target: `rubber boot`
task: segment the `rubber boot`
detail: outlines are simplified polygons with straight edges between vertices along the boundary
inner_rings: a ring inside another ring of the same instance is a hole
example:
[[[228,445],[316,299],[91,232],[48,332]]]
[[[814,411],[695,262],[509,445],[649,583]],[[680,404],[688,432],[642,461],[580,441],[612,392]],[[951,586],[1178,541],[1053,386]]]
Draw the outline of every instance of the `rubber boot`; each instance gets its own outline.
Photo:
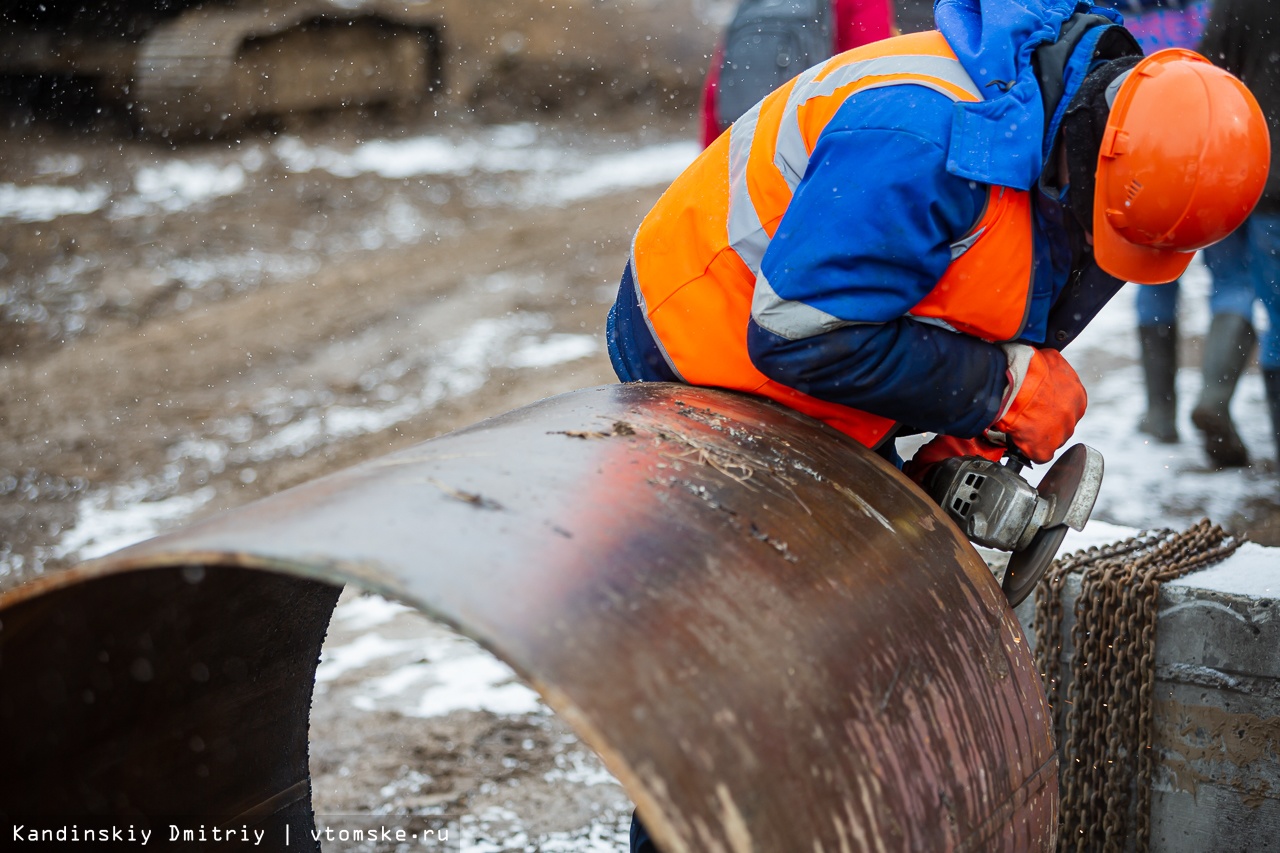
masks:
[[[1178,439],[1176,424],[1177,401],[1176,394],[1177,354],[1178,337],[1176,324],[1158,324],[1138,327],[1141,357],[1147,395],[1147,410],[1139,422],[1138,429],[1161,443],[1176,443]]]
[[[1280,474],[1280,368],[1263,370],[1262,372],[1273,432],[1276,446],[1277,462],[1275,471]]]
[[[1202,370],[1204,383],[1200,397],[1192,413],[1192,421],[1201,432],[1205,451],[1211,461],[1219,467],[1242,467],[1248,465],[1248,453],[1231,419],[1229,405],[1238,380],[1254,348],[1256,337],[1253,327],[1245,318],[1231,314],[1219,314],[1213,317],[1208,335],[1205,340]]]

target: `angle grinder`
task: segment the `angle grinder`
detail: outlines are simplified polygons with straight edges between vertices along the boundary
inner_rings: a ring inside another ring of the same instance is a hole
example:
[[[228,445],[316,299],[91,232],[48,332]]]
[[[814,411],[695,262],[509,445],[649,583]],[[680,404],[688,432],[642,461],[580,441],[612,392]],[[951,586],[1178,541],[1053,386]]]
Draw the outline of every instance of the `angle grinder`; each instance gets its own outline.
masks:
[[[1063,452],[1034,488],[1022,477],[1022,469],[1030,464],[1028,459],[1014,447],[1007,447],[1004,465],[978,456],[953,457],[935,465],[924,482],[927,491],[974,544],[1012,553],[1001,585],[1011,606],[1016,606],[1030,594],[1056,556],[1068,529],[1082,530],[1094,507],[1103,476],[1103,458],[1098,450],[1079,443]]]

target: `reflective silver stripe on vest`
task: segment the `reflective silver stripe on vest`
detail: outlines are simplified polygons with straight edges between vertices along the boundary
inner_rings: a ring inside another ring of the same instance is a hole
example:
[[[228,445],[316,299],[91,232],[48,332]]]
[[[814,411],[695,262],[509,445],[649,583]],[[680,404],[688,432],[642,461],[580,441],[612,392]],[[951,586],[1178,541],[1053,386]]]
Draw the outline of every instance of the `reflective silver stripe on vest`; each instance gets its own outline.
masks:
[[[812,98],[832,95],[834,90],[825,86],[825,82],[815,82],[825,65],[821,64],[809,69],[800,75],[788,96],[775,145],[774,163],[793,193],[807,168],[808,160],[798,122],[798,108]],[[800,140],[801,157],[782,157],[782,147],[791,143],[793,137]],[[849,68],[856,68],[878,60],[871,60],[852,64]],[[857,80],[859,75],[855,75],[851,80]]]
[[[812,69],[800,78],[788,97],[776,144],[774,163],[794,193],[809,164],[809,156],[798,120],[799,109],[809,100],[833,95],[838,89],[867,77],[912,74],[933,78],[963,90],[975,100],[981,100],[981,94],[958,60],[935,56],[908,55],[883,57],[857,62],[837,69],[821,80],[815,79],[822,66]],[[863,87],[859,91],[896,85],[917,85],[932,89],[953,100],[959,100],[952,90],[940,84],[933,84],[928,80],[886,80]]]
[[[950,257],[953,262],[970,249],[985,232],[987,228],[980,228],[950,245]]]
[[[770,239],[759,219],[756,209],[749,196],[746,174],[752,146],[762,105],[758,103],[731,125],[729,148],[729,177],[730,195],[727,227],[729,244],[754,274],[759,273],[759,265]]]
[[[730,129],[728,243],[756,277],[751,316],[760,327],[794,341],[853,324],[805,304],[780,298],[761,274],[760,265],[770,240],[748,191],[747,174],[751,151],[760,116],[761,104],[757,104]],[[826,66],[818,65],[800,75],[788,96],[775,145],[774,164],[793,194],[809,165],[809,154],[798,122],[799,108],[812,99],[832,95],[836,90],[866,77],[908,73],[935,78],[967,92],[974,100],[981,100],[980,92],[957,60],[929,55],[906,55],[869,59],[838,68],[821,80],[816,79]],[[960,100],[950,88],[924,80],[888,80],[869,84],[858,91],[894,85],[922,85],[955,100]]]
[[[759,326],[774,334],[790,340],[799,340],[840,328],[861,324],[842,319],[802,302],[781,299],[772,288],[763,273],[758,273],[755,282],[752,306],[752,317]]]
[[[951,332],[959,333],[958,329],[940,318],[908,315],[912,321],[925,325],[929,325],[941,328]]]

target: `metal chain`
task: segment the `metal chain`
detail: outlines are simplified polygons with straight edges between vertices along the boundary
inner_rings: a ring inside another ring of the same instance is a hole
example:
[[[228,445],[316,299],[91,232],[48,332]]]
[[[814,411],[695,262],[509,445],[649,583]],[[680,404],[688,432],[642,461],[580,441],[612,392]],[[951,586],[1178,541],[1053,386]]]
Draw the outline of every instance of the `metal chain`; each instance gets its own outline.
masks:
[[[1181,534],[1165,529],[1143,533],[1107,547],[1093,547],[1058,558],[1037,587],[1033,628],[1036,639],[1036,663],[1043,680],[1055,731],[1061,731],[1059,850],[1124,852],[1132,835],[1135,853],[1147,853],[1150,841],[1150,812],[1157,600],[1161,584],[1228,557],[1245,541],[1204,519]],[[1074,607],[1068,684],[1063,687],[1063,591],[1071,574],[1081,575],[1081,590]]]

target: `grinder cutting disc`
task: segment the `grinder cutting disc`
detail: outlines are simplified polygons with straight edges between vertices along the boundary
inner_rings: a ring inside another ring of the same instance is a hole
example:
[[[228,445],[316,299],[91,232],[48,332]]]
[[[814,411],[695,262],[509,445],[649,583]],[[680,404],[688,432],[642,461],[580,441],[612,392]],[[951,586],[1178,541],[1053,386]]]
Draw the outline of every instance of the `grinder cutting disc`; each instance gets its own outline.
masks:
[[[1011,607],[1015,607],[1030,594],[1055,558],[1069,528],[1081,531],[1090,516],[1100,488],[1103,471],[1103,460],[1099,451],[1082,444],[1077,444],[1065,451],[1043,477],[1037,487],[1038,494],[1054,504],[1048,519],[1025,549],[1011,554],[1003,580],[1002,587]]]
[[[1003,589],[1011,607],[1015,607],[1025,599],[1033,590],[1055,558],[1069,528],[1065,525],[1040,530],[1026,549],[1011,554],[1002,584]]]

